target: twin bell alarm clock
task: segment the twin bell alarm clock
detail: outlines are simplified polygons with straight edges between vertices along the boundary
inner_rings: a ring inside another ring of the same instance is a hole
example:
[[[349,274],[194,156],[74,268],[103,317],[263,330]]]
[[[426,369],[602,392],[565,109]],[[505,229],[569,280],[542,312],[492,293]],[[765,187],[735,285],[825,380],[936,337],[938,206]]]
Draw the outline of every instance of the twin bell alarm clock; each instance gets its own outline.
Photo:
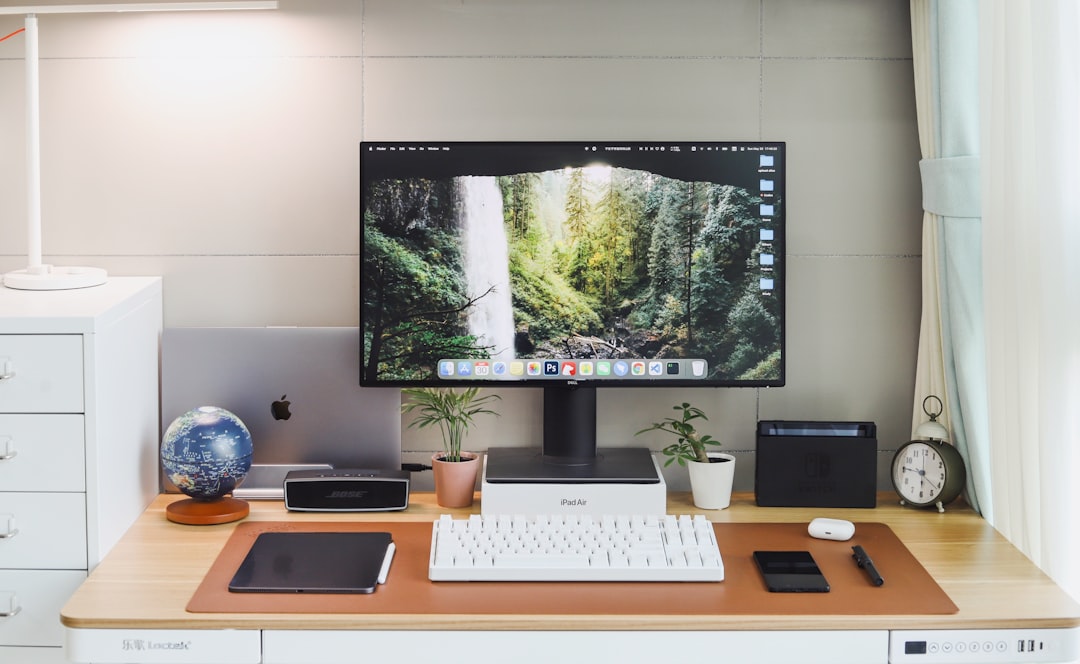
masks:
[[[923,400],[923,409],[930,419],[917,427],[915,434],[917,438],[902,445],[897,451],[892,462],[891,477],[894,488],[901,499],[901,504],[917,507],[936,507],[939,512],[944,512],[944,506],[957,498],[964,489],[966,478],[966,467],[958,450],[946,441],[949,432],[937,419],[944,409],[940,398],[932,395]],[[934,412],[928,406],[932,401],[937,403]]]

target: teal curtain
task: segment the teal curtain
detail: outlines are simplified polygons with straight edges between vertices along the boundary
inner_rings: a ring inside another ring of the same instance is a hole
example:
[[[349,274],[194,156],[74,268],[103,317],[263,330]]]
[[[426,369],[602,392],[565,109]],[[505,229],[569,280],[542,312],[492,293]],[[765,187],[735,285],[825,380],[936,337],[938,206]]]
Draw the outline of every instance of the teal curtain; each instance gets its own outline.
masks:
[[[923,319],[913,413],[913,426],[927,417],[921,409],[924,398],[933,393],[945,403],[944,422],[968,467],[967,498],[972,507],[985,513],[990,503],[980,499],[990,493],[985,346],[983,326],[980,182],[979,173],[978,0],[911,0],[914,65],[920,140],[924,214],[923,271]]]

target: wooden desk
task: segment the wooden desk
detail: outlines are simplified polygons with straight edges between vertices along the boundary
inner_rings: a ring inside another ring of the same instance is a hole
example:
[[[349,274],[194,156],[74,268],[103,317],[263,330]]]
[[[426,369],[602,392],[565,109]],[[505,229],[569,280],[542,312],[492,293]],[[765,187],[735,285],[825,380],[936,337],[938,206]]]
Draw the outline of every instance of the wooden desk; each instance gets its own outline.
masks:
[[[900,508],[892,495],[882,493],[876,509],[757,508],[751,495],[736,495],[729,510],[703,512],[692,507],[688,495],[676,494],[669,499],[669,513],[702,513],[716,522],[806,522],[817,516],[887,523],[960,609],[952,615],[811,615],[581,616],[570,605],[562,615],[523,616],[519,615],[443,616],[327,614],[193,614],[184,608],[236,526],[183,526],[166,521],[163,508],[178,496],[160,495],[64,607],[60,618],[68,633],[68,654],[73,661],[116,662],[338,662],[427,660],[437,655],[444,661],[480,662],[581,661],[649,661],[703,648],[743,653],[727,661],[752,662],[790,661],[793,652],[801,662],[1071,661],[1067,659],[1034,659],[1052,652],[1074,652],[1080,639],[1080,606],[981,518],[966,507],[954,505],[944,514]],[[280,501],[252,501],[249,521],[383,521],[397,519],[431,521],[443,512],[463,516],[471,510],[447,510],[436,506],[429,494],[414,494],[408,511],[395,513],[298,513],[285,511]],[[1029,637],[1043,646],[1039,651],[1010,659],[989,655],[958,659],[953,643],[1013,650],[1017,639]],[[899,640],[925,640],[928,629],[943,638],[928,641],[941,659],[926,655],[907,658],[895,652]],[[577,657],[578,648],[602,648]]]

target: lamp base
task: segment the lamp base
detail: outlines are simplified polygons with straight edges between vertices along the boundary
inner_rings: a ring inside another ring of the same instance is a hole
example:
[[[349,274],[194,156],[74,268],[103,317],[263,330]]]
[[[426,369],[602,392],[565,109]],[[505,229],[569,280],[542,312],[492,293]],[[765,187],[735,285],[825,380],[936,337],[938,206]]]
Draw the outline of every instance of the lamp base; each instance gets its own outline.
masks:
[[[62,267],[47,265],[40,265],[6,273],[3,278],[3,285],[9,288],[25,290],[63,290],[85,288],[101,285],[107,281],[107,274],[104,269],[89,267]]]

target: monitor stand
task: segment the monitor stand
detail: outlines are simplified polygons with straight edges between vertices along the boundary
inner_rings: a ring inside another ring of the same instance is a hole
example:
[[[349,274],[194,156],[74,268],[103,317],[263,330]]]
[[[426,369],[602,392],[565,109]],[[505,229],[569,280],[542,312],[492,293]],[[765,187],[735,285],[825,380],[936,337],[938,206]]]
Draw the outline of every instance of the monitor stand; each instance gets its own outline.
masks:
[[[651,450],[638,447],[614,447],[596,448],[595,443],[595,388],[546,388],[544,396],[544,446],[540,448],[491,447],[484,458],[481,487],[481,514],[579,514],[600,515],[665,514],[667,507],[666,483]]]

